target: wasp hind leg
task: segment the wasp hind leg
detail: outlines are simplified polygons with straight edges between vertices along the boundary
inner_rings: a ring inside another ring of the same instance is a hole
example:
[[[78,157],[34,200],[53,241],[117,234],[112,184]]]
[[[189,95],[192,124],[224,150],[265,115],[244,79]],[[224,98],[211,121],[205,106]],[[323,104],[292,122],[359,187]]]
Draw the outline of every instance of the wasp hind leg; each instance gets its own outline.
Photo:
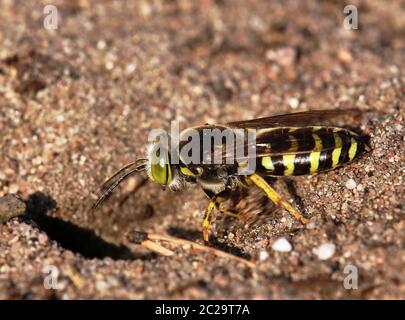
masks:
[[[266,194],[268,198],[278,206],[282,206],[284,208],[292,215],[299,220],[304,224],[309,223],[309,219],[306,218],[293,207],[290,203],[283,199],[262,177],[256,174],[246,177],[248,184],[252,184],[252,183],[258,187]]]

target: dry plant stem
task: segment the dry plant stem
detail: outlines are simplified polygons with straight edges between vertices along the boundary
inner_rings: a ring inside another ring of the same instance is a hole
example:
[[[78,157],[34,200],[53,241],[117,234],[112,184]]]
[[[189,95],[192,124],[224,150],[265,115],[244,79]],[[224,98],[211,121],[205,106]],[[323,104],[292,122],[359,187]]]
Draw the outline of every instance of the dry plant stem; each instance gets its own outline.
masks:
[[[165,248],[154,242],[149,240],[146,240],[141,242],[141,245],[150,250],[156,253],[160,254],[164,256],[170,256],[174,255],[174,252],[166,248]]]
[[[83,288],[84,284],[85,284],[85,280],[80,274],[80,273],[75,270],[73,266],[68,265],[65,271],[65,272],[75,286],[80,289]]]
[[[150,240],[159,241],[165,241],[170,243],[174,245],[182,245],[180,246],[188,245],[192,248],[198,250],[210,253],[216,256],[233,260],[241,263],[253,269],[256,267],[256,264],[252,262],[217,249],[196,243],[191,241],[173,237],[162,235],[152,233],[148,233],[146,237]]]

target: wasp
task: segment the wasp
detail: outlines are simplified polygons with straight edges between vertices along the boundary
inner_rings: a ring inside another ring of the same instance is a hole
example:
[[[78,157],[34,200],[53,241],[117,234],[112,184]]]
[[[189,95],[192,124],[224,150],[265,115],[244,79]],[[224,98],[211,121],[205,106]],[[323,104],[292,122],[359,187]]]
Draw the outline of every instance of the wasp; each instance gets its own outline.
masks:
[[[323,124],[340,115],[359,115],[359,111],[355,109],[348,110],[318,110],[279,115],[229,123],[222,125],[213,125],[207,124],[186,129],[181,132],[176,157],[178,161],[172,161],[173,155],[167,152],[168,146],[163,146],[161,141],[155,140],[148,145],[146,158],[139,159],[125,166],[118,171],[102,185],[100,196],[91,209],[95,210],[106,199],[120,183],[137,172],[145,171],[151,181],[175,191],[180,190],[189,185],[199,185],[210,200],[203,217],[202,228],[204,241],[208,242],[211,217],[215,209],[222,213],[237,217],[238,213],[224,206],[224,202],[239,188],[258,187],[277,206],[282,207],[304,224],[310,221],[292,205],[281,197],[267,181],[267,177],[275,178],[315,174],[334,169],[350,163],[370,150],[370,138],[367,134],[356,132],[346,127]],[[205,163],[203,158],[208,154],[216,156],[223,160],[229,155],[229,145],[225,148],[226,141],[220,139],[220,145],[211,146],[207,149],[200,148],[197,157],[197,161],[186,161],[183,150],[187,148],[188,139],[182,139],[190,136],[190,130],[199,134],[198,143],[201,147],[207,131],[212,129],[230,131],[235,137],[242,135],[243,148],[253,147],[254,153],[232,162],[212,163]],[[240,168],[246,166],[249,161],[254,164],[254,171],[247,174],[239,174]],[[255,130],[255,138],[253,142],[247,139],[245,133],[249,130]]]

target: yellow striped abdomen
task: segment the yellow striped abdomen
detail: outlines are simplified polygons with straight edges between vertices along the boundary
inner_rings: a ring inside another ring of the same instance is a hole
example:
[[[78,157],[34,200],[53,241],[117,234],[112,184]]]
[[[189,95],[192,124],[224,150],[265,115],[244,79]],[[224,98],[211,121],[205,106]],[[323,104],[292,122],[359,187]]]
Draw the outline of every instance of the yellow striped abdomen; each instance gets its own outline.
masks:
[[[369,149],[367,136],[360,136],[353,132],[343,128],[321,127],[305,127],[292,130],[284,137],[285,149],[282,148],[282,140],[280,136],[272,138],[270,134],[266,137],[268,144],[268,156],[259,157],[257,163],[257,171],[263,174],[277,176],[302,175],[320,172],[332,169],[343,165],[352,161],[360,156]],[[262,146],[265,141],[263,137],[259,137]],[[277,148],[276,152],[273,146],[274,144]]]

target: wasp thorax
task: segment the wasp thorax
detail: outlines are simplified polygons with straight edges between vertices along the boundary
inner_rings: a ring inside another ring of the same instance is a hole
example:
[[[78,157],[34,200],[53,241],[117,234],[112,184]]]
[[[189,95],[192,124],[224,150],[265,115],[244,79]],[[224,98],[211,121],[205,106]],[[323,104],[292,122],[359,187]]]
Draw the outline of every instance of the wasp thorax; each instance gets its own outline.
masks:
[[[169,153],[165,147],[159,143],[151,145],[150,149],[148,152],[148,160],[149,164],[148,173],[151,180],[163,186],[167,186],[171,182],[172,178],[172,173],[170,161]]]

